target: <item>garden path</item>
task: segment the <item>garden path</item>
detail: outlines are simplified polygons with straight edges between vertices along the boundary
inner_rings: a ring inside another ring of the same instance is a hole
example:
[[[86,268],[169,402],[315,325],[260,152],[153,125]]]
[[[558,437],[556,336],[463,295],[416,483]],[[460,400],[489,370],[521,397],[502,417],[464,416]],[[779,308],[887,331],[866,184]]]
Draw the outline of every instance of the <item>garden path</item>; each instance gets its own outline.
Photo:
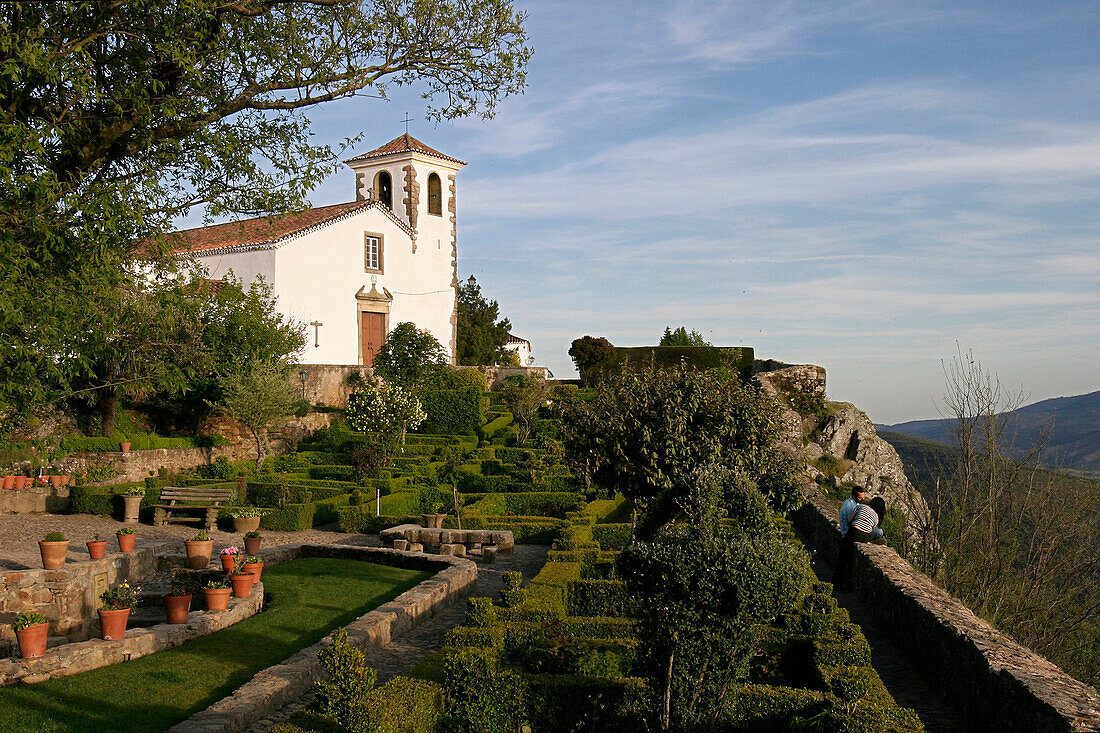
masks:
[[[860,597],[854,592],[836,592],[832,593],[840,606],[848,611],[852,621],[860,627],[871,648],[873,666],[898,705],[912,709],[917,713],[928,733],[963,733],[967,730],[959,713],[944,700],[942,696],[928,685],[918,671],[890,640],[886,631],[874,620]],[[821,581],[831,582],[833,573],[831,567],[816,557],[812,567]]]
[[[429,655],[442,647],[446,633],[451,629],[465,622],[466,603],[457,601],[380,649],[369,651],[367,658],[368,664],[378,671],[378,684],[410,671]],[[478,561],[478,576],[471,593],[471,597],[497,597],[504,586],[502,575],[506,571],[517,570],[522,572],[525,582],[535,576],[544,564],[548,547],[540,545],[517,545],[512,555],[499,555],[494,563],[488,564]],[[263,733],[303,709],[313,701],[313,694],[306,694],[294,702],[271,714],[248,729],[246,733]]]

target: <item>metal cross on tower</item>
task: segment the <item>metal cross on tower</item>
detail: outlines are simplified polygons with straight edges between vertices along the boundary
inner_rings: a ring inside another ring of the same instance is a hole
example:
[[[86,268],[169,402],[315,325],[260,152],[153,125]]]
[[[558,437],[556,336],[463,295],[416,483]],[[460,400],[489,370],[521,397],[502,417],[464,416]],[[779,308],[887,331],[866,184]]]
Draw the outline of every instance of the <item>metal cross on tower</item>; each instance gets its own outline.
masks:
[[[410,121],[412,121],[407,112],[406,112],[403,120],[402,121],[405,126],[405,134],[408,135],[408,126]]]

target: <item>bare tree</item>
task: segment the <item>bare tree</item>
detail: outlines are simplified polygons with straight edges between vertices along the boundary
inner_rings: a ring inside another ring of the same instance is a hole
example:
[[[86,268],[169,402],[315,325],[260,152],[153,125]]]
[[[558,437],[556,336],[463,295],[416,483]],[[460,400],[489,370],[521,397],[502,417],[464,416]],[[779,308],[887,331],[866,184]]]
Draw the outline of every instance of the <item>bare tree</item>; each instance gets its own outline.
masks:
[[[959,449],[957,462],[941,471],[937,491],[929,497],[931,542],[925,545],[925,554],[910,558],[983,617],[1066,667],[1089,683],[1096,684],[1100,661],[1087,647],[1095,642],[1100,607],[1100,491],[1097,484],[1038,467],[1045,437],[1022,449],[1016,444],[1011,412],[1022,405],[1027,395],[1008,390],[969,353],[960,351],[944,369],[947,389],[942,399]]]

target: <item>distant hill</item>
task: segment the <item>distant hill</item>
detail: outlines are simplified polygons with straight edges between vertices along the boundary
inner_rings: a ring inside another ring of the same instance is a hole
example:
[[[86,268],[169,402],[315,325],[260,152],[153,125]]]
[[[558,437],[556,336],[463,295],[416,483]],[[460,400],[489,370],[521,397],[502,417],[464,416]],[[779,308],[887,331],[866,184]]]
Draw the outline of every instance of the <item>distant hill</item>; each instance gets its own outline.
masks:
[[[1045,465],[1083,476],[1100,476],[1100,390],[1086,395],[1048,399],[1025,406],[1011,412],[1007,434],[1013,438],[1011,448],[1018,452],[1026,452],[1050,424],[1051,431],[1047,439],[1043,461]],[[954,419],[941,419],[904,422],[893,425],[876,425],[877,431],[912,436],[949,445],[954,442],[951,433]]]

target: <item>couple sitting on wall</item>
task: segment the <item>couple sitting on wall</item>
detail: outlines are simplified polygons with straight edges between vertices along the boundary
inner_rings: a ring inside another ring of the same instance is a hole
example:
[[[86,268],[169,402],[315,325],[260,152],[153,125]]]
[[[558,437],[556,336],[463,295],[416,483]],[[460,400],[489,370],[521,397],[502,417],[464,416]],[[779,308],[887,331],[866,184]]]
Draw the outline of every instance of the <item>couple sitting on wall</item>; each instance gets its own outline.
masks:
[[[851,590],[851,570],[855,553],[854,546],[855,542],[873,542],[877,544],[886,544],[883,531],[879,525],[885,513],[885,500],[881,497],[876,497],[867,503],[865,490],[858,486],[852,489],[851,497],[844,502],[839,511],[840,528],[842,536],[842,540],[834,572],[833,584],[838,591]]]

